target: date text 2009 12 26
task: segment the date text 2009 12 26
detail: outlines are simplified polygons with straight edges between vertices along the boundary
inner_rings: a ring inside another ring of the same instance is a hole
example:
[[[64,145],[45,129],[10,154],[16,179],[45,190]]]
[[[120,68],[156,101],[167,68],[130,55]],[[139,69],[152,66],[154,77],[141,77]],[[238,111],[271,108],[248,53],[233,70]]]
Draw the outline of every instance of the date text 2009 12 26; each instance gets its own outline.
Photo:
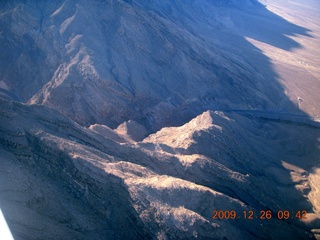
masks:
[[[212,213],[212,218],[215,219],[230,219],[232,220],[237,219],[241,219],[254,220],[252,219],[269,220],[275,218],[282,220],[283,219],[288,220],[286,219],[291,219],[295,218],[298,219],[307,219],[306,214],[307,216],[307,211],[305,210],[300,210],[293,212],[294,211],[284,210],[280,210],[276,212],[272,212],[271,210],[261,210],[258,214],[253,210],[245,210],[241,213],[236,212],[238,211],[232,210],[214,210]]]

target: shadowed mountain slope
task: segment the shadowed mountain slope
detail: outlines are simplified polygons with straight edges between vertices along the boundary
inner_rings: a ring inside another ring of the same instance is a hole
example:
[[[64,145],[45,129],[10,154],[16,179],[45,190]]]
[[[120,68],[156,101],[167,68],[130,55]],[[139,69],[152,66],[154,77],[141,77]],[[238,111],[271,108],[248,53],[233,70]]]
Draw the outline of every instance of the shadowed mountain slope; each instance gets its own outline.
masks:
[[[0,206],[16,239],[99,239],[314,239],[320,236],[319,142],[320,134],[318,116],[309,116],[300,110],[303,100],[291,101],[286,94],[288,86],[279,81],[285,68],[281,65],[290,54],[306,47],[298,38],[310,40],[316,34],[277,15],[261,3],[268,1],[240,0],[159,1],[117,0],[94,1],[84,0],[59,0],[49,3],[42,1],[0,1]],[[276,49],[285,53],[280,65],[254,45],[255,41]],[[300,76],[306,76],[300,67],[289,75],[294,87]],[[214,216],[215,211],[236,211],[235,219]],[[279,210],[289,210],[289,219],[279,219]],[[268,210],[273,216],[269,219],[261,219]],[[310,100],[317,98],[310,94]]]
[[[25,102],[43,104],[57,109],[82,125],[89,125],[95,123],[105,124],[113,128],[130,119],[138,121],[151,131],[157,130],[164,126],[182,124],[208,109],[295,109],[282,93],[282,88],[275,79],[276,76],[270,67],[269,60],[243,38],[242,32],[249,33],[268,42],[277,41],[275,44],[285,45],[289,48],[298,47],[286,36],[296,34],[307,34],[307,30],[288,23],[275,15],[270,13],[257,1],[192,1],[188,2],[174,1],[132,1],[128,3],[121,1],[80,1],[57,1],[49,4],[30,1],[5,1],[1,3],[0,23],[1,27],[1,63],[0,75],[1,87],[16,94]],[[271,22],[273,27],[268,31],[258,32],[269,27]],[[252,22],[258,24],[253,27]]]

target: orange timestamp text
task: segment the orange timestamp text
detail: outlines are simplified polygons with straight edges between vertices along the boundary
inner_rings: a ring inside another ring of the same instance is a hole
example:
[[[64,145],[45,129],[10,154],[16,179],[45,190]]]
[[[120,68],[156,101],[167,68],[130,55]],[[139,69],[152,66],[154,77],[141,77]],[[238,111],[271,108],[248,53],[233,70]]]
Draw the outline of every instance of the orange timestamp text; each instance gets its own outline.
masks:
[[[215,219],[232,219],[230,220],[239,219],[244,219],[251,220],[256,219],[265,220],[269,220],[273,218],[280,219],[280,220],[284,219],[284,220],[296,218],[297,219],[307,219],[307,211],[305,210],[292,211],[286,210],[280,210],[276,212],[272,212],[271,210],[261,210],[261,211],[257,213],[253,210],[245,210],[240,213],[234,210],[213,210],[212,214],[212,218]]]

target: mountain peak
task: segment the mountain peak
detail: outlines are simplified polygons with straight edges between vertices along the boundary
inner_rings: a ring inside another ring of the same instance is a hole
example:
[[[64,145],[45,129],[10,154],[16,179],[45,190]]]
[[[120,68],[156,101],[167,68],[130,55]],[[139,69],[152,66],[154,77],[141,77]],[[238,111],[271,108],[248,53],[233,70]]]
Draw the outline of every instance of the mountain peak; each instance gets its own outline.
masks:
[[[179,127],[166,127],[155,133],[148,136],[144,141],[145,142],[162,143],[174,148],[182,148],[187,149],[194,141],[194,137],[197,133],[210,131],[211,129],[215,129],[220,131],[224,130],[219,124],[223,123],[226,120],[231,120],[225,116],[223,112],[214,112],[209,110],[204,112],[187,123]]]

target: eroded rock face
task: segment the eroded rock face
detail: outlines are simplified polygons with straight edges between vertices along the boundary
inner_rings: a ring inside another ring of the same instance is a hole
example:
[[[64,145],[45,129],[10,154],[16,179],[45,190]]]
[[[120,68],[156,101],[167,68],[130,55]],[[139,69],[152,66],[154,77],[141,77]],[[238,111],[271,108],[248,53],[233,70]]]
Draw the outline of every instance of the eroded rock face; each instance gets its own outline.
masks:
[[[319,124],[298,110],[299,106],[290,102],[284,94],[270,59],[245,39],[250,38],[288,51],[300,45],[287,36],[307,35],[307,29],[291,24],[270,12],[257,1],[210,1],[206,0],[192,1],[124,1],[118,0],[96,1],[85,0],[44,2],[17,1],[0,1],[0,98],[0,116],[0,206],[6,217],[16,239],[105,239],[314,239],[319,228]],[[213,218],[213,210],[235,211],[238,215],[234,220]],[[292,214],[290,219],[280,220],[277,214],[279,210],[288,210]],[[254,220],[244,219],[243,211],[255,211]],[[260,219],[262,211],[271,210],[272,219]],[[298,219],[295,214],[306,210],[308,219]]]
[[[288,104],[278,92],[282,89],[272,80],[266,81],[268,74],[263,77],[255,71],[256,67],[247,62],[246,57],[255,53],[242,37],[234,34],[233,26],[235,17],[242,11],[235,7],[235,3],[250,10],[251,1],[242,2],[232,1],[227,3],[206,1],[182,2],[146,1],[133,1],[129,4],[122,1],[56,1],[52,3],[36,3],[32,1],[2,1],[0,23],[2,31],[0,40],[1,62],[0,76],[1,87],[16,94],[25,102],[33,104],[43,104],[56,109],[77,122],[86,126],[97,123],[114,128],[120,124],[131,119],[143,124],[150,132],[169,125],[181,125],[207,109],[244,108],[264,109],[276,106],[280,108]]]
[[[124,136],[126,138],[130,140],[137,141],[141,141],[147,136],[147,132],[145,128],[143,126],[136,122],[131,120],[127,121],[129,122],[125,122],[119,125],[115,131],[117,133]]]
[[[51,238],[62,238],[67,235],[74,239],[143,239],[147,238],[170,239],[204,238],[209,239],[249,239],[264,238],[281,239],[286,236],[292,239],[314,239],[309,229],[316,229],[319,223],[316,208],[318,194],[314,168],[318,150],[313,138],[319,134],[319,128],[310,128],[309,124],[293,123],[289,124],[278,119],[253,118],[234,113],[206,112],[184,125],[176,128],[166,128],[148,137],[142,142],[124,142],[114,137],[119,135],[113,130],[97,126],[86,129],[66,118],[54,110],[41,106],[29,106],[0,99],[1,182],[0,187],[1,206],[16,239]],[[269,220],[243,220],[243,211],[254,210],[259,217],[259,210],[270,209],[274,215],[280,209],[289,209],[294,212],[303,209],[308,211],[308,221],[304,223],[294,218],[287,221],[279,220],[275,217]],[[240,218],[234,220],[212,219],[212,210],[235,210]],[[308,173],[312,173],[309,192],[300,187],[309,184]],[[304,134],[304,139],[297,138],[302,130]],[[292,149],[293,141],[297,146]],[[294,176],[294,182],[290,176]]]
[[[56,112],[42,107],[29,107],[1,101],[1,188],[1,195],[0,199],[1,207],[7,218],[15,239],[106,239],[110,238],[119,239],[130,238],[139,239],[152,237],[141,223],[132,205],[130,198],[122,180],[113,175],[101,174],[102,169],[94,168],[90,169],[91,163],[84,164],[82,151],[89,153],[86,149],[81,150],[75,145],[82,144],[89,146],[91,141],[96,141],[93,134],[87,131]],[[108,156],[100,152],[100,160],[107,161]],[[74,154],[68,155],[65,147],[70,150],[74,149]],[[66,138],[71,140],[76,144],[69,142],[61,139]],[[126,231],[127,226],[133,226]],[[88,172],[92,171],[93,176]]]

